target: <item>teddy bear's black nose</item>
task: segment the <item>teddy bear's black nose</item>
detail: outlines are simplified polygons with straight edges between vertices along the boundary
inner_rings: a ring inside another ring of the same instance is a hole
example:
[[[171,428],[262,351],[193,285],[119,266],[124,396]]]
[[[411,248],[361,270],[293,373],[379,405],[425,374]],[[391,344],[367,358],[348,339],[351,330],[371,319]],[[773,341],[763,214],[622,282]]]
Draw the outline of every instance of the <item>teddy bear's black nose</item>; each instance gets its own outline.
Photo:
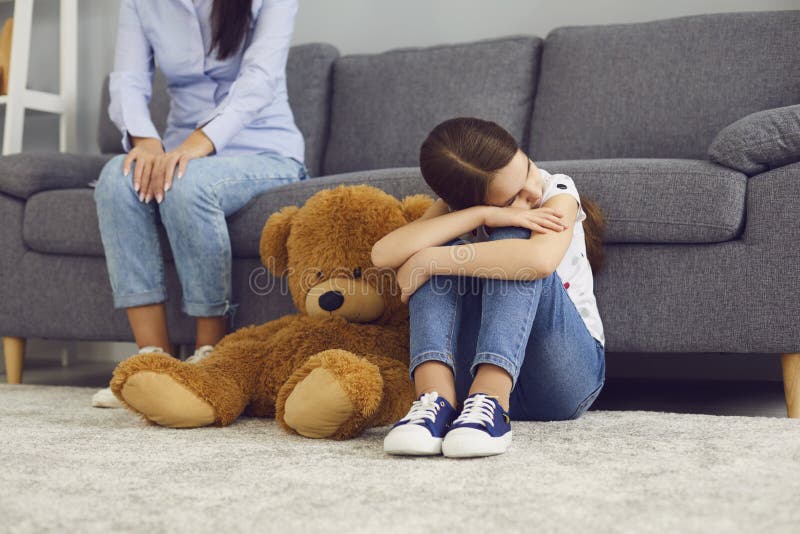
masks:
[[[323,310],[331,312],[341,307],[344,301],[344,296],[338,291],[329,291],[319,296],[319,305]]]

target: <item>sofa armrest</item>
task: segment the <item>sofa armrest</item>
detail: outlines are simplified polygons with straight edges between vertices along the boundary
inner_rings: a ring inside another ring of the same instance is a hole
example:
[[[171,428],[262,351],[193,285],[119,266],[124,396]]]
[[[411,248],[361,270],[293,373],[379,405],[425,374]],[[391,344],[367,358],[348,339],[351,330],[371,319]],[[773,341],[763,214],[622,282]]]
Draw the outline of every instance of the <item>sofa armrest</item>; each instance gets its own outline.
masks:
[[[29,152],[0,157],[0,192],[20,198],[25,199],[38,192],[46,190],[89,187],[88,183],[98,177],[104,165],[115,154],[93,155],[86,155],[49,152]]]
[[[709,147],[708,155],[711,160],[751,176],[795,162],[800,161],[800,104],[755,112],[731,124],[719,132]]]

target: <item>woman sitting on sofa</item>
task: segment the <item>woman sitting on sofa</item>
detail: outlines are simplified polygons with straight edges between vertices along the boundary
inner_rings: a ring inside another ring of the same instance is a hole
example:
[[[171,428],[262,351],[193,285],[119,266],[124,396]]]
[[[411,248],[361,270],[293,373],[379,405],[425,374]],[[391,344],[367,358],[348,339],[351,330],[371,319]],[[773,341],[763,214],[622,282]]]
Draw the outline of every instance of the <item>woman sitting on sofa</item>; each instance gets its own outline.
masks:
[[[110,160],[102,170],[94,193],[115,308],[125,308],[139,351],[173,353],[166,323],[164,269],[156,225],[159,218],[166,230],[183,292],[182,312],[197,318],[196,351],[187,361],[195,363],[210,353],[212,347],[232,328],[235,311],[231,286],[232,255],[226,219],[253,198],[278,185],[306,179],[303,138],[294,121],[287,97],[285,68],[297,7],[296,0],[121,0],[114,69],[110,77],[110,116],[121,132],[125,153]],[[152,123],[148,108],[155,62],[166,77],[171,100],[167,126],[162,139]],[[93,396],[93,406],[116,407],[120,404],[107,387]]]

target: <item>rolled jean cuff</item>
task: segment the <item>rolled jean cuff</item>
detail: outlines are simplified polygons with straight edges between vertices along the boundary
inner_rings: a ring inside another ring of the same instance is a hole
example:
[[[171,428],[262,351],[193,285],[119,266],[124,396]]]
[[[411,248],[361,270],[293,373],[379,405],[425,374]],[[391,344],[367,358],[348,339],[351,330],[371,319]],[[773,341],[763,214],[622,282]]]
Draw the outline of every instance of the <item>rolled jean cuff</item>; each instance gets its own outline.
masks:
[[[165,289],[161,288],[161,289],[140,293],[124,295],[113,295],[113,303],[115,309],[155,304],[167,301]]]
[[[509,374],[512,380],[512,392],[516,384],[519,372],[519,367],[506,357],[494,353],[484,352],[476,354],[476,355],[470,368],[470,374],[474,379],[477,367],[482,364],[491,364],[501,368]]]
[[[410,359],[409,366],[409,376],[412,381],[414,372],[417,366],[428,361],[438,361],[447,365],[448,365],[455,375],[454,359],[453,359],[452,355],[439,351],[425,351],[414,356]]]
[[[239,307],[239,304],[234,304],[230,301],[226,301],[218,304],[194,303],[190,302],[183,302],[183,312],[188,315],[195,317],[212,317],[229,316],[229,327],[232,331],[234,327],[234,317]]]

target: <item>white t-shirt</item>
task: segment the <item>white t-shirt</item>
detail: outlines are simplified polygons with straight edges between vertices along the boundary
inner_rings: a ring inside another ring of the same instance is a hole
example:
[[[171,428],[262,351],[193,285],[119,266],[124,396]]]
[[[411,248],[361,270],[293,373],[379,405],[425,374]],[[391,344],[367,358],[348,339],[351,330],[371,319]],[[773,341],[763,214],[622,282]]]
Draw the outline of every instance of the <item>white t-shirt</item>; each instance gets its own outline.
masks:
[[[558,174],[552,175],[540,167],[543,184],[543,193],[542,198],[537,208],[541,206],[552,197],[559,194],[567,194],[578,200],[579,208],[571,242],[562,260],[556,270],[570,298],[578,311],[591,335],[605,347],[605,341],[603,324],[597,306],[593,288],[593,276],[590,263],[586,254],[585,236],[582,221],[586,219],[586,215],[580,203],[580,198],[573,180],[565,174]],[[483,225],[470,232],[466,233],[459,237],[463,240],[474,243],[485,241],[489,238]]]

